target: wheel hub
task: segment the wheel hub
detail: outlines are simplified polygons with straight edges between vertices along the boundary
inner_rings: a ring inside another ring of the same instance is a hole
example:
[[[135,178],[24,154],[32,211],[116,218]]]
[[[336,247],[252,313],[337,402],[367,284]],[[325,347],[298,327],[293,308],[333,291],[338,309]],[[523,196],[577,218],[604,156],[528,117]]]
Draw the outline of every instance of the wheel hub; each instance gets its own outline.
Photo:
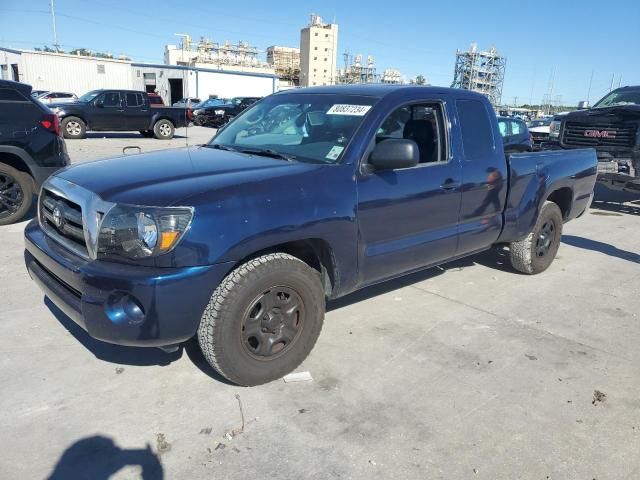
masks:
[[[282,353],[290,347],[297,339],[302,330],[304,322],[304,309],[301,297],[291,288],[282,286],[272,288],[263,292],[251,303],[244,318],[242,328],[242,342],[245,349],[249,354],[261,360],[265,360]]]
[[[555,233],[555,226],[553,222],[547,221],[541,228],[540,232],[536,241],[536,255],[539,257],[546,255],[549,251],[553,242]]]
[[[11,176],[7,174],[0,174],[0,218],[9,216],[16,212],[21,206],[23,202],[24,196],[22,189],[17,181]]]

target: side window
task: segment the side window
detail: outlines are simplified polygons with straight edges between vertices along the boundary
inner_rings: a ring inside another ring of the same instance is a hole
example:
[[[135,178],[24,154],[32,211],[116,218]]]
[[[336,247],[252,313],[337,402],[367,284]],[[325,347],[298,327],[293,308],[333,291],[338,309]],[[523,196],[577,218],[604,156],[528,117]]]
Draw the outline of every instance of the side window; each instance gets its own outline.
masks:
[[[508,136],[509,135],[508,130],[508,125],[506,121],[504,120],[499,120],[498,123],[499,130],[501,135],[503,138]]]
[[[463,144],[464,153],[466,160],[475,160],[485,158],[494,154],[494,148],[493,133],[487,110],[481,101],[473,100],[458,100],[456,103],[459,118]]]
[[[0,88],[0,101],[22,102],[26,102],[28,100],[22,96],[19,92],[12,88]]]
[[[518,135],[522,133],[522,127],[521,123],[517,121],[513,121],[512,123],[511,121],[512,135]]]
[[[109,92],[104,94],[102,98],[104,107],[119,107],[120,105],[120,94],[117,92]]]
[[[419,148],[420,158],[420,163],[430,163],[447,160],[446,143],[446,131],[442,105],[437,103],[427,103],[423,104],[406,105],[395,110],[383,121],[376,133],[376,144],[388,139],[409,139],[415,141]]]
[[[143,98],[142,100],[142,95],[137,93],[127,93],[126,96],[126,103],[127,107],[139,107],[143,105],[144,103]]]

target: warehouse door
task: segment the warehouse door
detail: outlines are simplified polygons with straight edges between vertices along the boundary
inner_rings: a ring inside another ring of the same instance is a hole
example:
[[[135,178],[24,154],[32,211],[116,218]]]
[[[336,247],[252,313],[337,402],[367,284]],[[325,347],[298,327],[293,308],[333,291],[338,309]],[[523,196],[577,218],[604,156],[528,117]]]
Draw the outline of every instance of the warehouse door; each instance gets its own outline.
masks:
[[[169,79],[170,93],[170,106],[177,102],[183,98],[183,79]]]

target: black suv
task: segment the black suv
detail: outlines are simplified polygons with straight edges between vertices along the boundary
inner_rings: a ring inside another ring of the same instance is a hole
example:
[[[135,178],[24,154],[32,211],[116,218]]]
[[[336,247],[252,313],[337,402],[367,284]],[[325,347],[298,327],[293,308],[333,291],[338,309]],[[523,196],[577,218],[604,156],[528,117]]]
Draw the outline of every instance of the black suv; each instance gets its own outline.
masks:
[[[33,198],[46,178],[55,171],[70,164],[64,141],[60,134],[59,118],[48,108],[31,97],[31,86],[7,80],[0,80],[0,225],[5,225],[19,221],[30,210]]]
[[[261,99],[261,97],[234,97],[223,105],[211,106],[203,108],[196,108],[194,111],[194,124],[201,126],[210,126],[218,128],[226,124],[246,109]]]

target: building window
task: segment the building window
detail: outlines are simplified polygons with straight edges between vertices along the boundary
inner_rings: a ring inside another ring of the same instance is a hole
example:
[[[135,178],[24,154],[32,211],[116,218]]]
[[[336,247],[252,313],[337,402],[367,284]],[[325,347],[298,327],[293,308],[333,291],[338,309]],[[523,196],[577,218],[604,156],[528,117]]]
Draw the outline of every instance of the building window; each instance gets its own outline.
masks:
[[[139,79],[141,75],[140,72],[141,74],[140,70],[137,70],[137,76]]]
[[[327,48],[324,49],[326,53],[328,50],[328,48]]]
[[[315,34],[316,38],[318,35],[317,31]]]
[[[317,45],[315,48],[314,46],[314,50],[318,50],[318,49]]]
[[[329,60],[326,58],[324,58],[324,61],[326,62]]]
[[[314,60],[317,60],[317,57],[314,57]]]
[[[330,36],[327,34],[325,34],[325,38],[328,38]]]
[[[105,74],[105,65],[103,64],[98,64],[97,67],[97,73],[100,74]]]

